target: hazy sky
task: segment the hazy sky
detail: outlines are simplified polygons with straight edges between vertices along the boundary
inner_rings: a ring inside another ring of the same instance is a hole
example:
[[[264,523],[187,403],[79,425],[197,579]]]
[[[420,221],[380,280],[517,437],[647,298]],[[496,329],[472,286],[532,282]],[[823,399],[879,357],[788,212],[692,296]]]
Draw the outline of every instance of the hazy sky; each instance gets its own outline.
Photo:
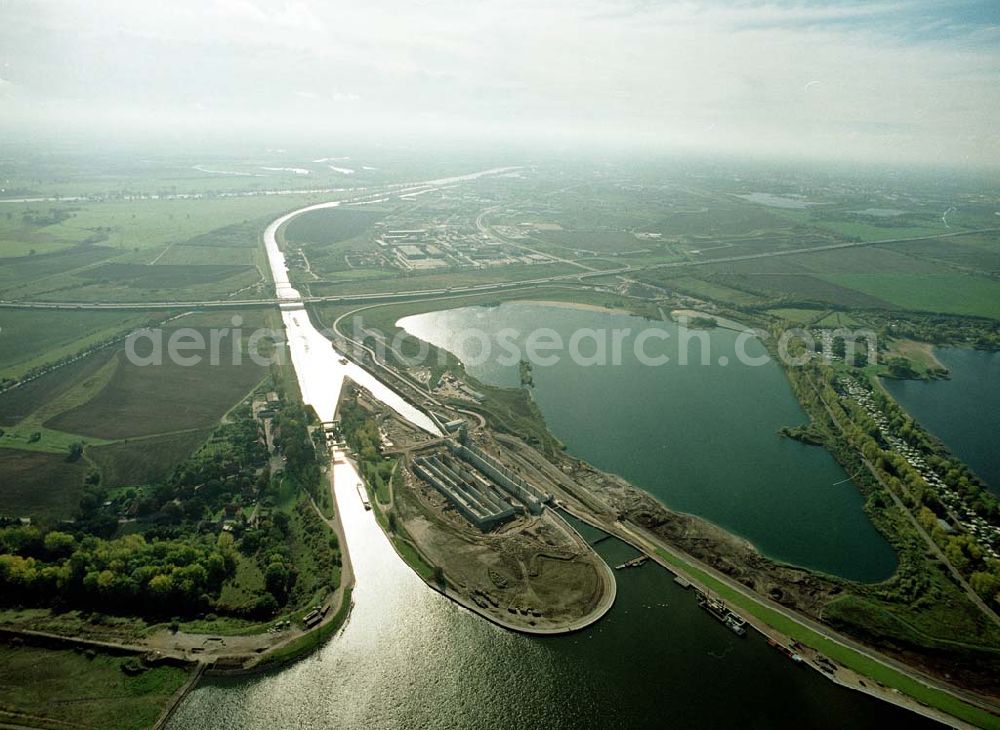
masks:
[[[357,0],[350,2],[282,2],[278,0],[66,1],[0,0],[0,128],[59,129],[104,127],[114,134],[156,131],[166,126],[185,132],[226,129],[235,135],[271,131],[274,140],[365,135],[388,139],[434,137],[469,140],[533,140],[562,147],[577,144],[617,145],[1000,166],[1000,2],[931,1],[810,3],[653,2],[648,0],[506,0],[488,3],[427,0]]]

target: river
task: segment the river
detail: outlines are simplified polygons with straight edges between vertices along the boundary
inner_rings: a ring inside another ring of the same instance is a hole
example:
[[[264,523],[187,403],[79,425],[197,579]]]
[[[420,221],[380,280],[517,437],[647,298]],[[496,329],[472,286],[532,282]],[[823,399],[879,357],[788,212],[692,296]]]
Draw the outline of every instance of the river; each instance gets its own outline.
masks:
[[[879,728],[905,723],[910,727],[931,726],[926,720],[867,696],[838,687],[815,672],[793,664],[753,633],[740,639],[697,607],[692,594],[674,584],[669,573],[655,564],[617,572],[618,592],[615,606],[601,622],[585,631],[560,637],[529,637],[508,632],[461,608],[426,586],[399,558],[357,493],[358,475],[347,460],[333,466],[335,498],[355,576],[354,607],[344,628],[316,652],[289,667],[244,679],[205,679],[180,705],[167,726],[175,730],[214,728],[295,728],[302,730],[337,728],[641,728],[730,726],[780,728]],[[290,350],[303,393],[324,419],[343,379],[338,356],[314,339],[312,326],[301,309],[283,313],[290,339],[302,341]],[[614,564],[635,555],[633,549],[616,540],[605,540],[595,549]],[[392,407],[414,419],[420,411],[396,402]],[[598,536],[590,527],[577,526],[586,537]]]
[[[887,389],[918,423],[941,439],[951,451],[968,464],[986,483],[992,493],[1000,498],[1000,451],[996,447],[996,436],[1000,431],[1000,354],[963,348],[936,348],[935,355],[950,372],[950,380],[933,381],[883,380]]]
[[[928,721],[870,697],[838,687],[814,671],[792,663],[753,632],[740,639],[697,607],[693,595],[674,584],[669,573],[655,564],[617,572],[618,594],[615,606],[598,625],[574,635],[538,638],[510,633],[461,608],[426,586],[397,556],[370,512],[364,510],[356,491],[357,476],[350,464],[335,465],[335,494],[357,582],[350,620],[338,635],[308,657],[284,669],[249,678],[204,680],[182,703],[168,725],[174,730],[202,730],[206,728],[296,728],[300,730],[411,728],[661,728],[665,727],[880,728],[906,723],[908,727],[932,726]],[[596,546],[602,557],[614,564],[636,555],[632,548],[614,539]],[[591,527],[577,525],[586,538],[599,536]]]

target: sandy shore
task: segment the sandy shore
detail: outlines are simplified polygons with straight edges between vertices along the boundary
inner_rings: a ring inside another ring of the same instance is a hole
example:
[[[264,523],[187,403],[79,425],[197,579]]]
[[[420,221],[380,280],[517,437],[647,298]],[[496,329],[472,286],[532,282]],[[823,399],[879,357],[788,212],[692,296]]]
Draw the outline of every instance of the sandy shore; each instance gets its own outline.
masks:
[[[521,300],[520,299],[510,301],[511,304],[528,304],[549,306],[559,308],[608,313],[631,313],[625,309],[616,309],[598,305],[584,303],[550,300],[535,300],[527,299]]]
[[[688,309],[675,309],[670,312],[672,318],[676,321],[681,317],[685,317],[690,319],[703,318],[714,320],[719,327],[740,332],[753,332],[753,329],[737,321],[701,311]]]

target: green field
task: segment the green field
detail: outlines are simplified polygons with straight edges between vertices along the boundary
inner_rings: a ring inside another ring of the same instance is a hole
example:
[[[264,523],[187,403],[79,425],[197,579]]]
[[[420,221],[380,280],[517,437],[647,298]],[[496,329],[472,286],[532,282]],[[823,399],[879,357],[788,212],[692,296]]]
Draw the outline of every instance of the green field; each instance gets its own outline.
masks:
[[[677,274],[661,270],[640,273],[639,279],[660,286],[699,298],[715,300],[740,305],[753,305],[761,302],[762,298],[752,293],[734,287],[713,279]]]
[[[555,230],[537,232],[533,234],[550,249],[562,249],[558,254],[565,255],[567,250],[580,249],[599,252],[618,252],[648,248],[656,243],[639,239],[633,234],[626,231]]]
[[[1000,321],[1000,281],[970,275],[952,274],[941,274],[929,276],[888,272],[865,274],[843,274],[829,275],[822,278],[839,286],[847,287],[888,301],[900,308],[917,311],[988,317]]]
[[[284,238],[289,244],[319,246],[339,243],[356,237],[367,231],[385,215],[372,209],[343,208],[319,209],[299,216],[287,224],[283,230]]]
[[[68,462],[66,453],[49,453],[8,448],[0,448],[0,472],[4,475],[0,487],[0,515],[11,517],[32,516],[48,522],[71,518],[75,513],[82,492],[86,466],[82,461]]]
[[[316,284],[311,287],[312,294],[321,295],[350,294],[384,292],[417,291],[431,289],[439,289],[480,284],[514,282],[580,272],[578,267],[566,264],[555,263],[553,264],[500,266],[483,270],[462,269],[451,273],[434,273],[401,275],[397,274],[378,279],[354,280]]]
[[[217,422],[232,405],[248,393],[267,374],[268,370],[245,358],[241,365],[234,365],[229,351],[225,350],[215,366],[203,352],[201,362],[191,366],[184,366],[165,357],[162,364],[143,366],[133,364],[122,356],[106,385],[87,402],[56,415],[44,424],[50,428],[105,439],[119,439],[208,427]],[[208,331],[196,330],[203,333],[206,343],[209,339]]]
[[[134,677],[122,670],[124,665],[142,667],[135,658],[81,650],[51,649],[0,644],[0,722],[41,728],[92,727],[136,729],[151,727],[174,694],[187,680],[188,670],[170,666],[141,668]]]
[[[0,376],[15,376],[31,368],[80,352],[101,341],[122,334],[147,321],[148,317],[131,312],[57,312],[42,310],[6,310],[0,310]]]
[[[120,254],[138,249],[157,252],[169,244],[218,231],[220,227],[275,217],[280,213],[317,201],[314,195],[241,197],[176,200],[128,200],[104,202],[55,203],[22,203],[5,205],[0,220],[0,250],[7,256],[27,256],[32,249],[38,254],[61,250],[74,245],[100,243]],[[250,247],[256,244],[256,238],[246,241]],[[26,222],[33,219],[40,220],[42,224]],[[337,196],[326,193],[324,200]]]
[[[105,445],[91,446],[87,449],[87,458],[100,470],[104,483],[118,485],[132,485],[153,484],[165,480],[176,465],[198,448],[210,435],[211,429],[193,429],[172,434],[137,439],[133,438]]]
[[[774,309],[766,310],[768,314],[778,317],[786,321],[802,325],[815,323],[826,315],[826,310],[814,309],[786,308],[776,308]]]
[[[810,226],[831,231],[841,236],[866,241],[876,241],[927,236],[948,232],[938,216],[926,216],[922,221],[915,217],[899,219],[892,218],[878,219],[854,215],[846,211],[826,210],[809,211],[781,211],[782,216]]]
[[[312,196],[249,197],[7,205],[0,219],[0,293],[7,299],[37,299],[67,301],[140,301],[146,298],[195,300],[225,297],[237,291],[245,292],[261,281],[264,264],[259,235],[265,224],[282,211],[316,201]]]

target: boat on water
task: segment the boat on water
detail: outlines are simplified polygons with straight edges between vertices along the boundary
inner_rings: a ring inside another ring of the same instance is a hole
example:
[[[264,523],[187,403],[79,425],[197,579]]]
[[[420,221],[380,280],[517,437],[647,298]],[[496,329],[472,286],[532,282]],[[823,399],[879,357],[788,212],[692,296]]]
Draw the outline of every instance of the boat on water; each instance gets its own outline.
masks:
[[[731,613],[724,619],[725,625],[738,635],[742,636],[746,633],[745,624],[746,624],[745,620],[735,614]]]
[[[739,636],[743,636],[746,632],[746,621],[737,614],[727,607],[723,601],[708,594],[699,591],[697,594],[698,605],[726,626],[732,631]]]
[[[365,510],[372,510],[371,504],[366,493],[365,488],[363,484],[359,483],[356,487],[357,492],[361,500]]]
[[[784,645],[769,637],[768,641],[769,645],[777,649],[793,661],[799,664],[804,663],[804,658],[796,651],[792,648]]]
[[[616,570],[620,570],[633,567],[640,567],[649,559],[647,555],[641,555],[615,567]]]

